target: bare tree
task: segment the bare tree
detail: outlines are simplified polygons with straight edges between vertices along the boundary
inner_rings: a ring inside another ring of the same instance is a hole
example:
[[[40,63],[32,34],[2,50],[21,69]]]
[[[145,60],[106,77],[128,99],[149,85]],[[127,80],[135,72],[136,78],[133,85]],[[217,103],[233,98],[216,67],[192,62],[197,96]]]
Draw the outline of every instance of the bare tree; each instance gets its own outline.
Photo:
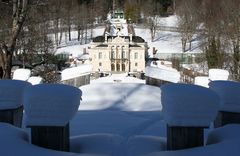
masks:
[[[180,1],[176,9],[176,12],[178,16],[178,27],[181,33],[182,47],[182,51],[184,52],[188,50],[191,50],[192,46],[192,40],[193,36],[196,32],[197,27],[199,23],[198,19],[198,11],[199,1],[195,0],[185,1],[187,0],[184,0]],[[186,45],[187,47],[187,42],[189,42],[189,48],[187,50]]]
[[[2,73],[2,78],[6,79],[10,79],[11,77],[12,59],[14,51],[15,51],[17,40],[23,27],[25,19],[27,15],[29,4],[28,0],[12,0],[12,9],[13,7],[12,14],[12,23],[11,36],[9,40],[10,41],[3,41],[0,46],[0,66],[2,67],[3,75]]]

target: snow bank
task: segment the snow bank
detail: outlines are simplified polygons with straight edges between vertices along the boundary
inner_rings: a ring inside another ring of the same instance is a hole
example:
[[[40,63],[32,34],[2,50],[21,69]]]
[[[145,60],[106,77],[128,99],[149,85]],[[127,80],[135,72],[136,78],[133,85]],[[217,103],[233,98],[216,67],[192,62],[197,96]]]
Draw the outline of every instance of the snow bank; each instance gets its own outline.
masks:
[[[26,116],[26,121],[27,125],[36,126],[65,126],[73,117],[77,111],[80,104],[81,94],[82,94],[80,90],[74,87],[58,84],[40,84],[42,85],[37,85],[30,87],[29,87],[25,90],[24,97],[24,105]]]
[[[160,21],[161,23],[160,24],[167,27],[177,27],[178,25],[178,16],[174,15],[166,17],[161,17]]]
[[[222,80],[228,80],[229,74],[230,73],[226,70],[220,69],[210,69],[209,72],[209,78],[211,81]]]
[[[145,68],[145,75],[149,77],[162,80],[170,82],[176,83],[180,81],[180,73],[175,69],[163,66],[164,65],[158,65],[158,67],[151,67],[149,66]]]
[[[35,76],[31,76],[27,81],[33,85],[41,84],[42,82],[42,78],[40,77]]]
[[[0,151],[1,155],[8,156],[17,156],[15,155],[23,156],[27,155],[42,156],[102,156],[104,155],[84,154],[78,154],[63,152],[51,150],[43,148],[30,144],[28,140],[28,134],[21,129],[15,127],[9,124],[1,123],[0,124],[0,132],[1,130],[0,137],[0,147],[1,147]]]
[[[228,140],[236,139],[240,140],[240,134],[239,136],[240,129],[240,125],[238,124],[229,124],[223,127],[219,128],[218,128],[212,131],[208,134],[207,145],[215,144]]]
[[[83,92],[82,102],[81,103],[81,107],[79,107],[79,110],[108,110],[129,111],[153,111],[162,110],[162,106],[160,102],[160,91],[159,87],[155,87],[142,84],[137,84],[117,83],[94,83],[96,84],[92,84],[80,87],[80,88]]]
[[[99,78],[95,80],[91,80],[91,84],[98,83],[138,83],[145,84],[145,80],[137,79],[139,78],[129,77],[126,75],[116,74],[118,75],[114,74],[113,75],[106,77]]]
[[[158,152],[154,152],[144,156],[160,156],[158,155],[165,156],[209,156],[213,155],[220,156],[228,156],[226,155],[233,156],[238,156],[240,152],[239,143],[240,145],[240,139],[239,135],[240,127],[239,125],[226,125],[226,126],[216,129],[210,132],[207,143],[207,146],[192,148],[182,150],[172,151]]]
[[[219,98],[216,93],[215,93],[209,89],[200,86],[185,84],[168,84],[161,87],[162,92],[161,99],[162,97],[163,112],[165,121],[171,126],[183,126],[187,127],[191,126],[204,127],[209,126],[211,122],[215,119],[218,111],[219,102]]]
[[[139,136],[134,136],[129,139],[127,146],[129,147],[128,151],[129,155],[134,156],[138,156],[148,154],[153,152],[164,151],[168,148],[166,146],[167,142],[166,138],[163,138],[155,136],[151,136],[137,135]]]
[[[221,111],[234,112],[240,113],[240,94],[239,96],[240,90],[240,84],[239,82],[227,81],[213,81],[209,83],[210,89],[214,90],[219,96],[220,98],[220,109]]]
[[[210,81],[208,76],[197,76],[196,78],[195,76],[194,84],[196,85],[203,86],[204,87],[209,88],[209,85],[208,85]]]
[[[118,150],[117,149],[120,145],[123,139],[121,136],[112,134],[92,134],[90,135],[83,135],[71,138],[71,147],[70,151],[76,153],[85,154],[89,153],[99,155],[106,155],[110,156],[115,154],[114,153]]]
[[[18,80],[27,81],[29,78],[31,74],[31,71],[28,69],[18,69],[16,70],[15,70],[13,74],[13,78],[14,80]]]
[[[24,88],[25,88],[31,85],[30,83],[24,81],[16,80],[0,80],[0,108],[1,110],[6,109],[13,109],[18,107],[22,105],[23,103],[22,99],[23,101],[22,95],[23,97]]]
[[[62,81],[75,78],[83,75],[90,74],[92,71],[92,65],[81,65],[77,67],[68,68],[62,71],[61,74],[61,81]]]

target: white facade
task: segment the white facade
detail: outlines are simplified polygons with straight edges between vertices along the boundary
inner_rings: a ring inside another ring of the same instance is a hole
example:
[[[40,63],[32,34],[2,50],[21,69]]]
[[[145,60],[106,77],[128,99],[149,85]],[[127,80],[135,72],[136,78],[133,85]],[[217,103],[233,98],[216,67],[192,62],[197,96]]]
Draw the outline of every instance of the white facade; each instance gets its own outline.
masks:
[[[145,67],[145,59],[147,52],[147,44],[141,37],[135,36],[130,36],[100,36],[95,38],[90,45],[89,51],[91,62],[93,66],[93,71],[115,72],[140,72],[144,71]]]

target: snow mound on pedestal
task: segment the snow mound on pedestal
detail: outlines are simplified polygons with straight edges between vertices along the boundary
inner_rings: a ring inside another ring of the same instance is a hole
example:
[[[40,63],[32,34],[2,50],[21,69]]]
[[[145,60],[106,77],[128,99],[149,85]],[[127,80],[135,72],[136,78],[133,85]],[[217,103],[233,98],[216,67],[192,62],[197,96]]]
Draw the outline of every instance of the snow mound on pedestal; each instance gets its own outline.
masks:
[[[240,90],[240,84],[239,82],[227,81],[213,81],[209,83],[210,89],[214,90],[219,96],[220,98],[220,109],[221,111],[234,112],[240,113],[240,94],[239,96]]]
[[[26,121],[27,125],[34,126],[65,126],[73,117],[77,111],[80,104],[81,95],[81,91],[77,88],[65,85],[57,84],[40,84],[42,85],[37,85],[30,87],[27,88],[24,94],[24,105],[26,116]]]
[[[185,84],[168,84],[161,87],[162,92],[161,96],[162,98],[163,112],[165,121],[171,126],[177,126],[192,127],[190,126],[205,127],[210,125],[210,124],[215,118],[217,114],[218,110],[219,103],[219,99],[218,95],[209,89],[200,86]]]
[[[31,74],[31,71],[28,69],[16,69],[18,70],[14,71],[13,75],[13,79],[15,80],[19,80],[26,81],[28,80]]]
[[[161,65],[162,66],[154,67],[149,66],[145,68],[145,75],[149,77],[165,81],[176,83],[180,81],[180,73],[175,69]]]
[[[22,105],[23,104],[23,100],[22,95],[23,97],[24,88],[31,85],[30,83],[24,81],[16,80],[0,80],[0,109],[13,109],[18,107]]]
[[[70,68],[68,68],[62,71],[61,74],[61,79],[62,81],[75,78],[83,75],[90,74],[92,71],[92,65],[81,65],[81,66]]]
[[[199,76],[195,77],[195,79],[194,84],[197,85],[202,86],[208,88],[209,88],[209,85],[208,85],[210,81],[208,76]]]
[[[35,76],[31,76],[28,80],[28,82],[32,84],[33,85],[41,84],[42,82],[42,78],[40,77]]]
[[[222,80],[228,80],[229,74],[230,73],[226,70],[220,69],[210,69],[209,72],[209,78],[211,81]]]

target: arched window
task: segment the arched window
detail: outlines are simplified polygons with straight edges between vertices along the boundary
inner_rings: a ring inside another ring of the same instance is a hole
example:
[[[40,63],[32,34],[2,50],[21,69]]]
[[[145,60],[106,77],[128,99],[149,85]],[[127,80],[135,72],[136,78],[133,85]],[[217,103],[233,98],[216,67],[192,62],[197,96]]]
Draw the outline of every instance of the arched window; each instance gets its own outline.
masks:
[[[116,52],[112,51],[111,56],[112,59],[115,59],[115,53]]]
[[[122,71],[126,72],[125,71],[126,69],[125,68],[125,64],[122,64]]]
[[[111,64],[111,71],[115,71],[115,64]]]
[[[117,64],[117,71],[120,71],[120,64]]]

